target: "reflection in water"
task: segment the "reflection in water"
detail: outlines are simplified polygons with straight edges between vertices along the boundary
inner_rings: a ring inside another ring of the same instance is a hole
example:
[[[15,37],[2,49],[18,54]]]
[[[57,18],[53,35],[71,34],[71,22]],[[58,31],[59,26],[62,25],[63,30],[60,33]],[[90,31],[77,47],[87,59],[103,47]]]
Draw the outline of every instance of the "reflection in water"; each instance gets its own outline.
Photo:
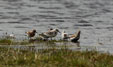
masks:
[[[80,41],[76,42],[77,47],[80,47],[80,42],[78,42]]]
[[[36,52],[40,50],[47,49],[66,49],[77,50],[81,50],[80,47],[80,43],[79,42],[75,43],[69,42],[61,42],[63,43],[59,42],[55,43],[46,42],[44,43],[40,43],[38,44],[32,43],[29,45],[0,45],[0,47],[8,48],[12,48],[20,50],[25,50],[36,51]]]

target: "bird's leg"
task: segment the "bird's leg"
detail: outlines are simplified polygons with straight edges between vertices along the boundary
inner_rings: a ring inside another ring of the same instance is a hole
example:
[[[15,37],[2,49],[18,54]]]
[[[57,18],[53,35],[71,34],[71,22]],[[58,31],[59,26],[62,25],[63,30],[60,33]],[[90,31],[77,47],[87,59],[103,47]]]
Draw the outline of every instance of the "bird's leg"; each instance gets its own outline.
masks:
[[[51,39],[52,41],[52,36]]]
[[[30,38],[32,37],[28,37],[28,40],[32,39]]]

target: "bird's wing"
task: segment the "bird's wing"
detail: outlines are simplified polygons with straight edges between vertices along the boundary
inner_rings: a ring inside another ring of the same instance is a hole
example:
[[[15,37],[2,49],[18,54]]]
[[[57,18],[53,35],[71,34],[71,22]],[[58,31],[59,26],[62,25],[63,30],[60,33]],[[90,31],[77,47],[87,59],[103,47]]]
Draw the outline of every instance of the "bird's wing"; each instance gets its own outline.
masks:
[[[72,38],[76,36],[74,34],[69,37]]]
[[[51,32],[45,32],[44,34],[49,36],[53,34],[53,32],[49,31]]]
[[[29,32],[24,32],[28,34],[32,33],[32,31],[31,31],[27,31]]]
[[[45,33],[42,33],[38,35],[44,38],[48,38],[47,34],[46,36]]]

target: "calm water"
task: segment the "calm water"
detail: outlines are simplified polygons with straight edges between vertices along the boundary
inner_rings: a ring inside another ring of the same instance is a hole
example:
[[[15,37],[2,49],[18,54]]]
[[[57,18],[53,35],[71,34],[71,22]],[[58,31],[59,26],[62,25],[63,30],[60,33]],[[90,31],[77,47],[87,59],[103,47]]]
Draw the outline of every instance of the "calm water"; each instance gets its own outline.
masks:
[[[71,34],[75,33],[78,30],[76,29],[80,29],[82,33],[81,32],[80,46],[96,47],[101,51],[108,51],[112,53],[113,53],[113,0],[0,0],[0,36],[1,36],[6,32],[10,33],[9,34],[13,32],[16,36],[18,39],[22,39],[26,38],[25,35],[25,31],[27,31],[31,29],[35,29],[39,32],[38,33],[44,32],[48,30],[48,28],[59,28],[61,32],[63,30],[64,30]],[[60,35],[59,33],[56,39],[60,39]]]

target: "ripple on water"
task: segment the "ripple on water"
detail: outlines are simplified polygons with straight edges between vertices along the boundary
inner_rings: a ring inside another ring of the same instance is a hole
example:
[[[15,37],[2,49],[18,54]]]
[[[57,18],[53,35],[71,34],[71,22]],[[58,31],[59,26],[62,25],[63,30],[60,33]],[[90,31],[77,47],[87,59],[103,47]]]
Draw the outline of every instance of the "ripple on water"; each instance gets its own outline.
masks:
[[[65,7],[69,9],[73,9],[77,7],[79,6],[74,3],[75,2],[69,1],[71,2],[66,1],[63,3]]]
[[[58,25],[56,24],[50,24],[48,25],[54,26]]]
[[[1,0],[3,1],[14,2],[20,1],[22,0]]]
[[[39,9],[63,9],[60,7],[45,7],[39,6]]]
[[[1,28],[0,31],[3,31]]]
[[[100,23],[104,21],[98,20],[100,21],[94,21]]]
[[[113,27],[107,27],[108,30],[113,30]]]
[[[48,13],[60,15],[64,15],[65,14],[60,12],[54,11],[40,11],[40,13]]]
[[[76,24],[73,26],[79,26],[83,27],[94,26],[91,24]]]
[[[47,19],[49,20],[45,22],[54,22],[63,23],[64,22],[63,18],[62,20],[58,19],[59,20],[53,19]]]
[[[11,24],[18,23],[22,23],[18,21],[9,21],[11,22],[6,22]]]
[[[85,20],[82,20],[78,21],[78,23],[89,23],[89,22]]]
[[[21,18],[21,21],[28,20],[33,20],[30,18]]]
[[[13,28],[28,28],[30,27],[20,26],[16,26]]]
[[[60,29],[68,29],[70,27],[57,27]]]
[[[9,14],[14,14],[19,15],[19,12],[6,12]]]
[[[4,24],[6,22],[0,22],[0,24]]]
[[[104,13],[109,12],[113,12],[111,10],[107,9],[102,9]]]
[[[64,22],[64,20],[54,20],[57,22]]]

